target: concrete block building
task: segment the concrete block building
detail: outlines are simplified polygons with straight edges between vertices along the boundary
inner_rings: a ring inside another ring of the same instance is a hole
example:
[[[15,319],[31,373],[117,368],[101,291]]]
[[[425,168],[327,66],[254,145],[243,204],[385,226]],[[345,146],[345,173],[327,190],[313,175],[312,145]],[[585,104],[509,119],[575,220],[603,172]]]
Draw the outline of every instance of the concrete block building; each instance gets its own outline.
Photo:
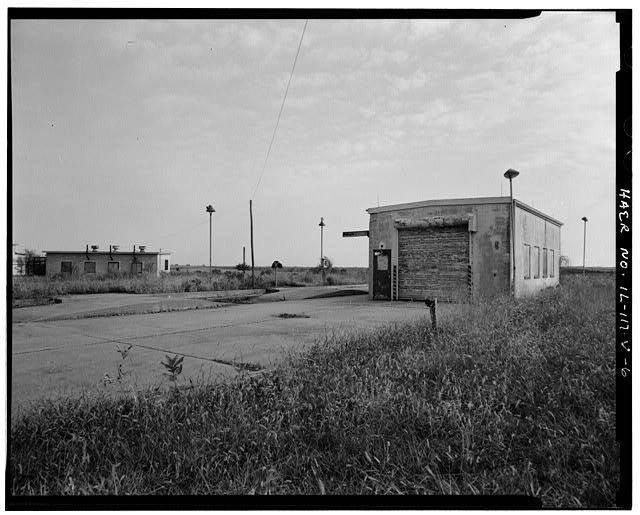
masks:
[[[559,283],[560,238],[561,222],[517,200],[505,196],[445,200],[432,200],[371,208],[366,210],[370,214],[369,241],[369,297],[373,299],[396,300],[423,300],[428,297],[440,300],[464,302],[483,297],[490,297],[513,290],[515,296],[529,295]]]
[[[55,275],[60,274],[64,276],[79,275],[94,276],[118,273],[145,274],[159,276],[161,272],[170,272],[170,252],[147,252],[145,246],[133,247],[133,251],[120,251],[118,247],[112,247],[107,251],[100,251],[97,246],[93,246],[90,250],[88,245],[85,251],[46,251],[46,267],[47,275]]]

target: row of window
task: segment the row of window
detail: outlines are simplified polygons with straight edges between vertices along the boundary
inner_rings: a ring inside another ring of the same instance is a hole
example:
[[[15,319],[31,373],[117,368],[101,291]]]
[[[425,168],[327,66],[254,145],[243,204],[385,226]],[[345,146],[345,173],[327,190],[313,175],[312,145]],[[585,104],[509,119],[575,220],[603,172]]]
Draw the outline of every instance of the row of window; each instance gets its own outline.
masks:
[[[555,276],[555,251],[552,249],[542,248],[542,257],[541,255],[539,246],[532,246],[528,244],[524,244],[524,279],[531,279],[532,269],[533,266],[534,279],[540,278],[541,268],[542,263],[542,277],[545,278],[549,277],[552,278]]]
[[[84,261],[84,274],[96,274],[96,261]],[[110,273],[116,273],[120,271],[120,262],[116,261],[109,261],[107,264],[107,271]],[[73,267],[73,261],[61,261],[61,273],[72,273]],[[131,273],[142,273],[143,269],[143,263],[139,262],[135,262],[131,264]]]

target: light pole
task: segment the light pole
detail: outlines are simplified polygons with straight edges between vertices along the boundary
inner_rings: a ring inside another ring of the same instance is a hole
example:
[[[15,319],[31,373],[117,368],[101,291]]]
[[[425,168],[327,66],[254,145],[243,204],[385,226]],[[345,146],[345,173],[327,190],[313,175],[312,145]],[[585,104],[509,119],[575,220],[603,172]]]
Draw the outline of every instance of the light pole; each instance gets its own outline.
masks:
[[[325,280],[324,258],[323,256],[323,230],[326,224],[325,225],[324,221],[322,216],[319,225],[321,229],[321,247],[320,264],[322,271],[322,282],[324,286]]]
[[[515,293],[515,276],[516,272],[515,257],[514,226],[514,218],[515,214],[514,209],[512,183],[512,179],[519,175],[519,171],[509,168],[504,174],[505,178],[509,179],[510,185],[510,238],[511,242],[510,247],[510,256],[512,267],[511,266],[510,282],[511,292],[513,296]]]
[[[209,271],[211,275],[212,269],[211,248],[212,220],[212,213],[216,211],[215,210],[212,206],[213,205],[210,205],[206,206],[206,212],[208,212],[210,216],[210,228],[209,249]]]
[[[587,217],[582,217],[582,221],[584,222],[584,226],[583,247],[583,275],[585,272],[585,266],[586,246],[586,225],[588,220]]]

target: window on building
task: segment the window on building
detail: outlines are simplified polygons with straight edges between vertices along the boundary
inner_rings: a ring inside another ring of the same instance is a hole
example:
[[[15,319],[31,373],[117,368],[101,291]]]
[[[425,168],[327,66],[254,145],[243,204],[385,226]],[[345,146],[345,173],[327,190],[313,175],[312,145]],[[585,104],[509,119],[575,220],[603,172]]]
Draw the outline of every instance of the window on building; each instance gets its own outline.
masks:
[[[85,261],[84,264],[84,273],[91,274],[95,274],[96,272],[96,262],[94,261]]]
[[[64,274],[71,274],[73,269],[73,265],[72,261],[61,261],[61,273]]]
[[[534,247],[533,256],[533,260],[534,278],[539,278],[540,276],[540,248],[537,246]]]
[[[170,260],[166,259],[164,261],[164,270],[167,271],[169,270],[169,261]]]
[[[524,279],[531,279],[531,248],[529,244],[524,244]]]
[[[382,254],[382,253],[377,255],[377,269],[381,271],[385,271],[388,270],[389,263],[388,262],[388,255],[386,254]]]
[[[555,275],[555,269],[554,271],[555,265],[555,253],[553,249],[549,249],[549,277],[553,278]]]
[[[542,272],[543,278],[547,278],[548,274],[548,250],[547,248],[543,248],[542,267],[543,268]]]
[[[120,262],[116,261],[111,261],[109,262],[108,263],[108,272],[111,273],[118,273],[119,271],[120,266]]]
[[[138,274],[142,273],[143,269],[143,264],[140,262],[133,262],[131,266],[131,272],[134,274]]]

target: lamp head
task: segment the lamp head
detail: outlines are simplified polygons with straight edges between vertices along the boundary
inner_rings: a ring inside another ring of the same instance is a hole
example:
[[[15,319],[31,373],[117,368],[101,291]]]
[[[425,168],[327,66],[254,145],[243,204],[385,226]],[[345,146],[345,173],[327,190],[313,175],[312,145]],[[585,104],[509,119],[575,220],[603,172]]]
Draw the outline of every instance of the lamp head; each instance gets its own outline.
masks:
[[[519,175],[519,173],[517,170],[509,168],[504,174],[504,177],[510,180],[511,180]]]
[[[324,223],[323,217],[321,217],[321,222],[320,220],[319,226],[323,227],[327,224]]]
[[[587,217],[582,217],[581,221],[582,219],[582,221],[586,222],[588,221]]]
[[[211,206],[213,205],[210,205],[206,206],[206,212],[211,213],[215,212],[215,209]]]

